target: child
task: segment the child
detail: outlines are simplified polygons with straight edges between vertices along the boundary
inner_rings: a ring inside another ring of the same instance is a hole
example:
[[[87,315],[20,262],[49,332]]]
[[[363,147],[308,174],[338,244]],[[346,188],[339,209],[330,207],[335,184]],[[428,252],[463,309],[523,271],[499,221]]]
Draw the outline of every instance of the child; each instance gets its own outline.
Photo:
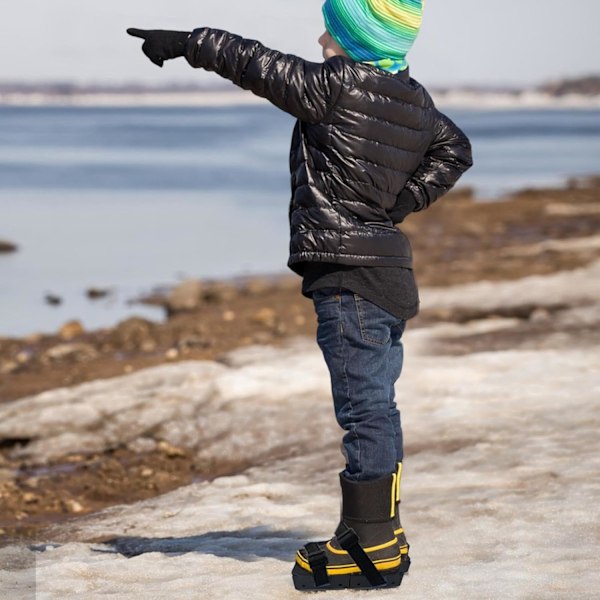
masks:
[[[318,320],[317,341],[329,369],[336,419],[345,432],[342,443],[347,466],[340,474],[342,505],[340,522],[330,541],[308,543],[297,552],[292,578],[297,590],[398,586],[411,561],[398,512],[403,454],[400,415],[394,399],[394,385],[401,372],[403,357],[402,335],[407,321],[419,312],[418,288],[412,273],[412,251],[408,239],[395,225],[412,212],[423,210],[448,191],[472,164],[470,142],[457,126],[437,110],[427,91],[409,75],[406,56],[420,28],[423,0],[326,0],[323,9],[326,30],[319,39],[325,61],[319,64],[267,48],[257,41],[242,38],[226,31],[204,27],[188,32],[131,29],[127,32],[145,40],[142,49],[150,60],[162,68],[163,61],[184,55],[191,66],[214,71],[296,117],[290,152],[292,196],[289,206],[290,238],[289,268],[304,278],[302,293],[313,300]]]

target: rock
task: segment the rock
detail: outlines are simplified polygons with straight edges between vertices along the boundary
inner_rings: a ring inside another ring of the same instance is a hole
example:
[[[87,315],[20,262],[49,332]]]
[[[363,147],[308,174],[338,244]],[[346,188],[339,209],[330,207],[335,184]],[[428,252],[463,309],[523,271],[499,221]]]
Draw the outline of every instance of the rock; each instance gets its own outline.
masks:
[[[252,316],[252,321],[260,324],[270,328],[274,328],[277,323],[277,314],[275,310],[271,308],[267,307],[263,307]]]
[[[53,346],[42,355],[42,362],[65,361],[80,361],[91,360],[97,357],[98,353],[94,347],[90,344],[84,343],[66,343]]]
[[[166,441],[162,440],[158,444],[157,448],[169,458],[183,457],[186,455],[185,451],[180,448],[174,446]]]
[[[154,473],[154,472],[151,468],[147,467],[143,467],[140,472],[140,476],[144,478],[146,478],[151,477]]]
[[[37,503],[39,499],[37,495],[32,492],[25,492],[22,497],[24,503],[26,504],[30,504]]]
[[[0,240],[0,253],[11,253],[17,251],[18,247],[17,245],[11,242],[4,240]]]
[[[203,289],[203,285],[201,281],[196,279],[190,279],[181,283],[172,289],[168,295],[166,301],[166,308],[169,315],[179,312],[196,310],[200,305],[202,301]]]
[[[152,306],[156,306],[163,307],[166,305],[168,290],[162,291],[154,291],[148,294],[134,298],[128,300],[128,304],[142,304]]]
[[[227,310],[222,313],[222,317],[223,321],[229,322],[235,320],[236,316],[235,312],[231,310]]]
[[[261,295],[272,289],[272,285],[266,278],[258,277],[253,277],[247,281],[241,288],[241,292],[246,295]]]
[[[44,298],[46,303],[50,305],[56,306],[62,304],[63,299],[59,296],[54,294],[46,294]]]
[[[178,350],[184,351],[194,349],[202,349],[210,347],[212,344],[210,340],[206,338],[198,336],[187,336],[177,341],[177,346]]]
[[[231,283],[221,282],[215,282],[210,284],[209,284],[202,294],[203,299],[208,302],[230,302],[236,298],[239,292],[237,287]]]
[[[124,375],[51,390],[10,403],[0,403],[0,440],[28,439],[30,443],[8,447],[4,454],[11,460],[43,465],[74,453],[90,455],[118,447],[129,447],[141,454],[158,449],[157,439],[163,441],[161,452],[178,454],[183,452],[209,465],[226,466],[247,462],[251,453],[256,460],[266,459],[281,448],[281,437],[275,433],[289,426],[301,439],[296,442],[300,451],[306,443],[314,444],[314,421],[305,419],[306,412],[315,410],[316,397],[330,393],[326,367],[319,352],[297,356],[298,351],[295,345],[289,349],[256,347],[249,350],[243,363],[235,367],[209,360],[194,360],[170,363]],[[311,398],[310,408],[298,398]],[[155,468],[151,462],[144,461],[150,468]],[[333,420],[330,429],[337,426]]]
[[[165,352],[165,358],[169,360],[174,360],[178,358],[179,356],[179,351],[175,348],[171,348]]]
[[[157,343],[153,340],[146,340],[141,343],[140,350],[143,352],[153,352],[155,351],[157,347]]]
[[[85,510],[81,503],[74,499],[66,499],[62,501],[64,507],[68,512],[76,514],[82,513]]]
[[[20,365],[16,361],[10,360],[0,364],[0,374],[7,375],[15,372],[19,369]]]
[[[22,365],[26,364],[32,359],[33,355],[34,355],[32,351],[28,350],[22,350],[17,353],[17,354],[15,358],[17,363],[20,365]]]
[[[148,344],[154,344],[154,350],[156,343],[154,339],[155,325],[150,321],[137,317],[131,317],[119,323],[116,327],[114,333],[120,347],[127,351],[140,350],[144,347],[148,347]]]
[[[39,342],[43,339],[44,335],[38,332],[36,332],[28,335],[23,338],[23,341],[29,344],[35,344]]]
[[[306,319],[304,315],[298,314],[300,315],[295,315],[294,319],[294,323],[298,326],[302,326],[306,323]]]
[[[62,325],[58,332],[59,337],[65,341],[69,341],[74,339],[84,334],[85,331],[80,321],[76,320],[71,320]]]
[[[107,288],[99,288],[91,287],[86,290],[86,295],[88,298],[93,300],[103,298],[111,294],[111,290]]]
[[[145,453],[153,452],[157,448],[157,443],[154,439],[147,437],[141,437],[134,440],[128,444],[128,448],[132,451],[140,454]]]

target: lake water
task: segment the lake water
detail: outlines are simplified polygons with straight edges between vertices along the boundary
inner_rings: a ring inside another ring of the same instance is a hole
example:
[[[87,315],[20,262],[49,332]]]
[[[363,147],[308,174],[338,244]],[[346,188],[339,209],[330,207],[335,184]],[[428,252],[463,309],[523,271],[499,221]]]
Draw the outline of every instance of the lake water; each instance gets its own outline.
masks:
[[[109,325],[132,313],[159,320],[163,312],[153,308],[129,305],[126,300],[188,277],[221,277],[290,271],[286,268],[289,235],[287,213],[290,194],[288,156],[293,119],[267,104],[242,106],[186,108],[96,108],[0,107],[0,238],[17,242],[19,252],[0,256],[0,336],[53,331],[68,319],[79,318],[88,329]],[[446,111],[467,133],[473,142],[475,165],[460,182],[473,187],[483,202],[524,186],[561,185],[567,177],[600,172],[600,110],[521,110],[495,111]],[[89,286],[113,288],[115,292],[106,300],[91,302],[83,294]],[[63,297],[61,306],[47,306],[42,299],[47,292]]]

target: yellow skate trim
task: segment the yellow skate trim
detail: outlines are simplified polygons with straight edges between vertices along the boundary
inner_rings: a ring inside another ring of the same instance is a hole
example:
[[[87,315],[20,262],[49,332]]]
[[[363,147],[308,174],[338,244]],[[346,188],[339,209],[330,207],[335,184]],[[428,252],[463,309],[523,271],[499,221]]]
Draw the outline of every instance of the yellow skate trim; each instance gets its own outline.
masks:
[[[345,565],[337,565],[333,567],[326,566],[327,575],[338,575],[360,573],[361,571],[356,563],[352,563]],[[401,562],[401,556],[399,555],[389,559],[375,560],[373,562],[378,571],[383,571],[393,569],[400,566]],[[302,568],[311,573],[313,572],[308,562],[298,551],[296,557],[296,563]]]
[[[365,552],[372,552],[390,547],[391,546],[398,542],[397,538],[395,536],[393,539],[383,544],[371,547],[365,548],[364,549]],[[329,540],[326,545],[327,550],[334,554],[341,555],[348,555],[348,552],[344,550],[334,548]]]

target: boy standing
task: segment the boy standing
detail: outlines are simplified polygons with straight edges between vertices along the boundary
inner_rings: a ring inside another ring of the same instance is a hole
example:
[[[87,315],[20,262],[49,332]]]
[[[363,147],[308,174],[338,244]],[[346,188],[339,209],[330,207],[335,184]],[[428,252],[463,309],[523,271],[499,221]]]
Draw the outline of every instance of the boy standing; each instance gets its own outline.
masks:
[[[221,30],[203,27],[190,32],[129,29],[129,34],[145,39],[142,49],[151,61],[161,67],[164,60],[184,55],[191,66],[211,70],[262,97],[297,118],[290,150],[292,196],[289,206],[290,238],[289,268],[303,277],[302,293],[313,300],[318,321],[317,341],[329,369],[336,419],[345,432],[342,443],[347,466],[340,474],[342,497],[341,519],[329,541],[308,543],[297,552],[292,578],[297,590],[398,586],[409,565],[408,547],[398,514],[403,451],[400,415],[395,402],[394,385],[401,372],[403,357],[402,335],[407,321],[419,312],[419,298],[412,270],[412,251],[408,239],[396,226],[410,213],[424,209],[448,191],[472,164],[470,142],[459,128],[436,109],[427,91],[409,75],[406,56],[420,28],[423,0],[326,0],[322,8],[327,31],[319,38],[325,62],[315,64]]]

